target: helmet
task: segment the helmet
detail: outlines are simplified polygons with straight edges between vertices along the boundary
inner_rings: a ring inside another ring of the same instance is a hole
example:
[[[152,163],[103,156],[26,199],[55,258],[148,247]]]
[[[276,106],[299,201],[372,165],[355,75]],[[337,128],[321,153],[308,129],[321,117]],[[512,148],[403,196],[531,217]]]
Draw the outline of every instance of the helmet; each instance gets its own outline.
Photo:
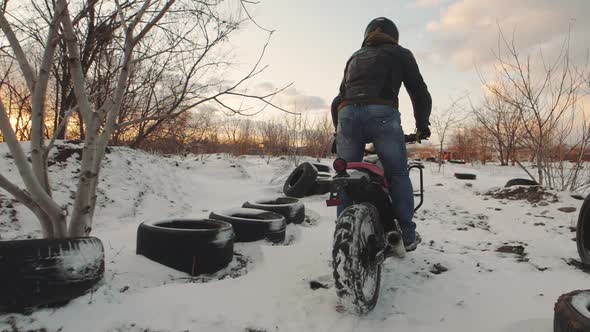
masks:
[[[380,17],[371,21],[366,28],[364,36],[365,40],[369,33],[374,31],[378,29],[382,32],[392,37],[397,41],[399,40],[399,32],[395,24],[390,20],[384,17]]]

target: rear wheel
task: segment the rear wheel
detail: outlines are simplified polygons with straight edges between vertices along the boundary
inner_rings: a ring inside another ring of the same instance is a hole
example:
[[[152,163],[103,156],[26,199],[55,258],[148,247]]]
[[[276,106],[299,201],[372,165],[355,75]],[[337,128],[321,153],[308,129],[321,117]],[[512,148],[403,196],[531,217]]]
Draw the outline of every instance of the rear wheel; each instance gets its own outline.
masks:
[[[377,255],[384,247],[384,236],[377,209],[372,204],[366,203],[352,205],[344,210],[338,219],[335,231],[332,256],[333,273],[340,309],[362,315],[371,311],[377,303],[379,292],[381,276],[381,265],[377,259]]]

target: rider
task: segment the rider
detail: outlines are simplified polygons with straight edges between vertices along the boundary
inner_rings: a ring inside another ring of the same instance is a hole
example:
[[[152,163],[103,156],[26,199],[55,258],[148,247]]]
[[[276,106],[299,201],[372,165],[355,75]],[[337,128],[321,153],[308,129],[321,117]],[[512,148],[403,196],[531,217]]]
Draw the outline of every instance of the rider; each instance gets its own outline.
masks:
[[[365,144],[372,142],[383,165],[386,177],[391,185],[390,194],[393,204],[394,215],[401,227],[403,240],[407,251],[414,251],[421,239],[416,230],[416,225],[412,220],[414,212],[413,190],[407,167],[407,155],[403,132],[400,121],[398,95],[402,81],[412,101],[418,137],[425,139],[430,136],[429,121],[432,103],[431,97],[412,53],[407,49],[399,45],[399,33],[395,24],[387,18],[379,17],[370,22],[366,28],[361,49],[352,55],[346,65],[340,91],[333,104],[337,117],[337,155],[349,162],[362,161]],[[338,216],[351,202],[345,199],[345,203],[338,207]]]

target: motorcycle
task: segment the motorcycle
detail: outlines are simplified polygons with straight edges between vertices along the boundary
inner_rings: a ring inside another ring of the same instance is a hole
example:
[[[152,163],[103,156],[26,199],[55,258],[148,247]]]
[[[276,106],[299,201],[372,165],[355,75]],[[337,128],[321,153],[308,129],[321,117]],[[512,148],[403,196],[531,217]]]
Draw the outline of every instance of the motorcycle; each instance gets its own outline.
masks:
[[[337,295],[339,299],[337,311],[351,311],[360,315],[370,312],[375,306],[378,299],[381,280],[382,265],[387,258],[392,257],[403,258],[406,253],[399,224],[393,217],[393,207],[389,192],[389,184],[377,156],[373,154],[368,156],[361,162],[347,162],[343,159],[336,159],[332,165],[337,174],[330,179],[321,179],[317,181],[329,182],[330,196],[326,202],[328,206],[337,206],[343,204],[344,196],[353,202],[337,218],[333,241],[332,258],[333,273]],[[420,181],[419,191],[415,194],[420,200],[414,211],[418,210],[422,205],[424,200],[423,177],[423,165],[419,163],[410,163],[407,171],[418,170]],[[406,143],[419,142],[415,134],[405,136]]]

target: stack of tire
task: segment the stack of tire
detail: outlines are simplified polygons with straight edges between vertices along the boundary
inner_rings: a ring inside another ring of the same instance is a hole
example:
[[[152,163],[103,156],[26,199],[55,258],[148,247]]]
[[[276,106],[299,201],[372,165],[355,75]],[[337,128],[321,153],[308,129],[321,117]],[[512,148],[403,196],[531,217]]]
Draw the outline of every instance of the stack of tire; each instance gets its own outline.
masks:
[[[285,182],[283,189],[284,194],[289,197],[301,198],[314,195],[320,195],[330,192],[330,187],[329,180],[332,176],[331,167],[326,165],[307,162],[302,163],[294,169]]]
[[[245,202],[242,207],[211,212],[207,219],[182,219],[140,223],[137,234],[137,253],[161,264],[192,275],[209,274],[216,272],[226,267],[233,259],[234,243],[265,240],[274,243],[281,243],[285,242],[286,227],[287,223],[300,224],[305,220],[305,211],[304,206],[298,199],[289,197],[279,197]]]
[[[590,331],[590,290],[576,290],[560,296],[555,305],[554,310],[554,332],[585,332]],[[576,233],[576,239],[577,247],[581,262],[584,266],[590,269],[590,196],[587,196],[582,206],[578,219]]]

